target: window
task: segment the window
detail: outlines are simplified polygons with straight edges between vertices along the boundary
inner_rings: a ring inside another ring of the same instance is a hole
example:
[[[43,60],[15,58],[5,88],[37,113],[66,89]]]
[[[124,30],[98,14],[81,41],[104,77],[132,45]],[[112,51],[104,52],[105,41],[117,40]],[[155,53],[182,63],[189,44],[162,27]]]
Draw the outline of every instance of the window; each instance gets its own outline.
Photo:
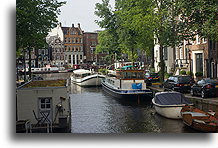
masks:
[[[47,97],[49,98],[39,98],[39,108],[40,110],[44,110],[51,109],[51,97]]]
[[[206,38],[202,38],[203,43],[207,43],[207,39]]]

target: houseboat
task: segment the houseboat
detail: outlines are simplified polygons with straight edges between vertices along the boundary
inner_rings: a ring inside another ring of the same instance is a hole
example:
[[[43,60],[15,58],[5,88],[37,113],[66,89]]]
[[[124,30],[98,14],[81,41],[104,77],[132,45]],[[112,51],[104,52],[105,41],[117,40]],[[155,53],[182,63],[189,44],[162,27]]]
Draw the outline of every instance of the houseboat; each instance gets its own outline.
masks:
[[[116,98],[123,99],[127,101],[134,101],[147,102],[151,102],[152,98],[152,92],[151,90],[146,88],[146,83],[144,83],[144,70],[134,70],[128,69],[130,70],[117,70],[116,73],[116,77],[107,76],[102,82],[102,84],[103,90],[112,96]]]
[[[17,88],[16,93],[16,105],[17,123],[17,127],[16,132],[22,132],[21,123],[27,124],[25,126],[27,128],[29,124],[28,129],[25,129],[24,128],[25,132],[29,131],[36,132],[54,132],[61,131],[68,132],[69,128],[70,104],[69,98],[70,86],[69,80],[65,79],[59,80],[46,80],[30,81]]]
[[[79,70],[74,70],[72,75],[71,76],[71,81],[76,84],[80,86],[86,87],[95,86],[101,86],[101,81],[106,77],[103,75],[98,73],[92,72],[88,70],[82,69],[77,69]]]

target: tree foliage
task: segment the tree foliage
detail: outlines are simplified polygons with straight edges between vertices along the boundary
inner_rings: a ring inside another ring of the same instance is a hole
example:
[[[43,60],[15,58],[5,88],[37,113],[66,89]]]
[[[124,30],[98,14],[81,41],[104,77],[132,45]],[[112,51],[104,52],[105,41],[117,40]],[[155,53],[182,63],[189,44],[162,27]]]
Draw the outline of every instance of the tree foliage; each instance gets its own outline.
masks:
[[[137,48],[144,49],[147,54],[149,51],[153,50],[153,42],[154,38],[158,41],[154,44],[159,44],[160,62],[159,64],[161,69],[160,73],[163,81],[165,68],[165,63],[163,57],[163,51],[164,47],[170,47],[170,46],[174,48],[182,45],[184,40],[194,40],[195,35],[199,35],[202,37],[208,38],[217,39],[218,15],[218,5],[217,0],[188,0],[190,1],[184,0],[115,0],[115,10],[112,11],[111,7],[109,5],[109,0],[103,0],[101,4],[96,4],[96,13],[101,19],[101,21],[98,21],[99,26],[106,29],[108,34],[107,38],[111,32],[116,33],[116,43],[118,41],[119,46],[122,50],[121,51],[128,53],[132,51],[132,54]],[[112,40],[105,41],[102,35],[100,42],[104,40],[101,46],[104,44],[108,44],[107,41],[111,42]]]
[[[188,0],[190,1],[184,0],[178,0],[179,2],[179,6],[177,6],[181,9],[180,16],[181,22],[183,22],[184,30],[184,31],[186,35],[190,35],[190,32],[195,35],[197,34],[201,36],[206,38],[208,37],[214,40],[217,40],[218,32],[217,33],[218,19],[218,4],[217,0]]]
[[[66,3],[64,2],[58,2],[58,0],[17,0],[16,7],[16,38],[17,52],[20,48],[35,47],[40,47],[44,46],[45,42],[45,38],[50,29],[54,27],[57,23],[57,16],[60,12],[60,11],[59,7]]]

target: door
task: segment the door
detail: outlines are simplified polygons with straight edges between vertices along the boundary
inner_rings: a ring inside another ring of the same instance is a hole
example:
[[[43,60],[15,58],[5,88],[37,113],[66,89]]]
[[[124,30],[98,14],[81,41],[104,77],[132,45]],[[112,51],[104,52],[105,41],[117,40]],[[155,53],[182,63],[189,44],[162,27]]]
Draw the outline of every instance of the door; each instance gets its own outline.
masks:
[[[196,56],[196,72],[202,72],[203,74],[203,60],[202,53],[197,53]]]
[[[42,117],[43,118],[42,122],[45,123],[51,123],[52,121],[52,98],[50,97],[41,97],[43,98],[39,98],[39,117]]]

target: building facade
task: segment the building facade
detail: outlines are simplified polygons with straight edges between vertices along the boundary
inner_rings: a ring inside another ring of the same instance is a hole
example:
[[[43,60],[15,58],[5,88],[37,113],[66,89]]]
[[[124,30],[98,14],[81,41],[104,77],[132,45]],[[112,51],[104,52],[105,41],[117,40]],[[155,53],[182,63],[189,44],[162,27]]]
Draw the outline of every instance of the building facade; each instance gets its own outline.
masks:
[[[196,40],[194,41],[190,41],[190,45],[187,45],[187,41],[185,44],[186,48],[186,52],[188,52],[189,56],[190,63],[189,66],[190,66],[189,68],[193,73],[195,78],[195,74],[198,72],[202,72],[204,77],[207,77],[208,75],[207,70],[208,72],[208,64],[207,66],[208,60],[208,43],[207,39],[201,38],[197,35],[196,36]]]
[[[78,24],[78,27],[75,27],[73,23],[72,26],[73,27],[61,27],[63,31],[64,37],[64,43],[65,59],[65,63],[71,66],[79,64],[82,64],[84,60],[83,47],[83,32],[80,27],[80,24]]]
[[[51,64],[54,66],[60,67],[64,66],[65,62],[65,51],[64,44],[61,40],[60,38],[57,38],[53,40],[50,45],[52,48],[52,59]]]
[[[174,56],[173,48],[169,47],[164,47],[163,50],[163,56],[164,54],[163,58],[165,63],[165,70],[167,73],[171,73],[173,72],[172,70],[174,67],[175,63],[175,59],[172,57],[174,57],[173,54]],[[154,64],[155,72],[159,72],[160,70],[160,65],[159,67],[160,59],[160,45],[156,43],[154,47]]]
[[[208,45],[208,59],[207,64],[208,68],[207,73],[208,77],[213,78],[217,78],[217,41],[215,41],[209,40]]]

